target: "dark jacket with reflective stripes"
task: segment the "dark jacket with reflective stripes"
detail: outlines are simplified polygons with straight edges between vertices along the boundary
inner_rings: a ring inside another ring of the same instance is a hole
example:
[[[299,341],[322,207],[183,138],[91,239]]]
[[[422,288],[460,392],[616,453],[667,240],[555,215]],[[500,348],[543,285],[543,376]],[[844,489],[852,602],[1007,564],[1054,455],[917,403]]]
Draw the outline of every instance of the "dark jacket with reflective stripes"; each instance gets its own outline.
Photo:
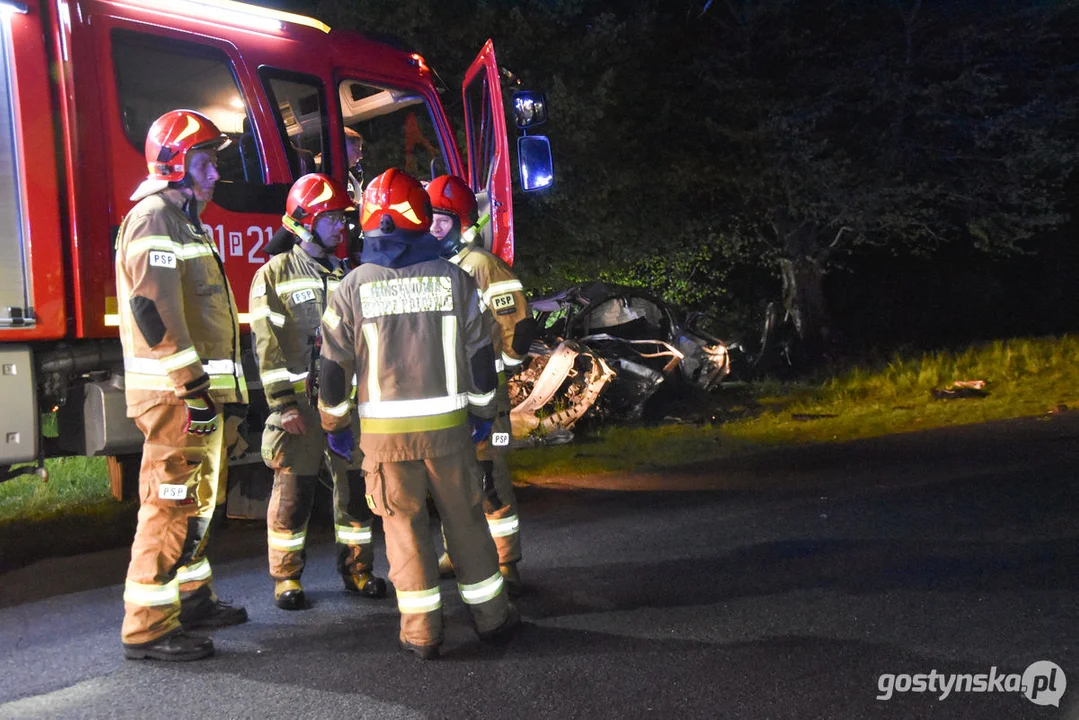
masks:
[[[336,268],[331,271],[313,258],[299,245],[294,245],[291,250],[275,256],[257,271],[251,284],[249,308],[261,381],[270,411],[279,411],[302,400],[317,335],[327,302],[344,276],[345,270],[336,258],[331,259]]]
[[[124,354],[127,415],[133,418],[159,403],[182,403],[181,397],[208,389],[219,408],[226,403],[247,403],[247,393],[240,360],[239,331],[235,301],[213,239],[191,221],[183,210],[184,196],[180,190],[167,189],[140,200],[126,216],[118,233],[115,262],[120,334]]]
[[[470,446],[469,413],[489,419],[495,415],[494,397],[497,380],[489,326],[476,284],[466,272],[444,260],[434,258],[396,269],[367,262],[347,275],[331,298],[322,323],[322,358],[339,364],[343,371],[344,383],[322,383],[319,404],[325,430],[339,430],[349,422],[351,382],[356,377],[356,409],[360,419],[360,448],[369,459],[382,462],[406,461],[450,455]]]

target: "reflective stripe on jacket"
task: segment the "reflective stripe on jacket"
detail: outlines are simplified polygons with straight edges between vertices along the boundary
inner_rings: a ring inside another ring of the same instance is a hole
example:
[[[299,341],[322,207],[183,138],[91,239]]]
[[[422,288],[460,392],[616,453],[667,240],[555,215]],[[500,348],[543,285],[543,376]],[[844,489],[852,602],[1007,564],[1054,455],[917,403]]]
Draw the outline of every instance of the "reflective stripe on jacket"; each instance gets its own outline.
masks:
[[[124,353],[127,412],[133,418],[158,403],[178,403],[180,397],[207,389],[218,404],[247,402],[246,386],[240,361],[239,329],[234,298],[212,238],[191,222],[183,210],[184,196],[180,190],[168,189],[144,198],[128,213],[121,226],[116,245],[116,276],[120,335]]]
[[[289,252],[276,255],[257,271],[251,284],[249,308],[260,377],[270,411],[279,411],[295,403],[304,392],[316,338],[328,298],[336,289],[346,271],[334,257],[335,269],[331,271],[314,259],[299,245],[294,245]]]
[[[360,418],[360,447],[366,457],[383,463],[438,457],[455,453],[469,443],[468,412],[487,419],[494,416],[495,379],[488,323],[475,282],[463,271],[443,260],[431,260],[396,269],[368,263],[348,274],[332,297],[322,322],[322,356],[341,365],[345,378],[357,378],[357,412]],[[325,430],[336,430],[348,423],[350,387],[343,387],[335,397],[323,386],[319,404]],[[474,382],[471,362],[478,357],[486,357],[489,365],[489,386],[483,387]]]

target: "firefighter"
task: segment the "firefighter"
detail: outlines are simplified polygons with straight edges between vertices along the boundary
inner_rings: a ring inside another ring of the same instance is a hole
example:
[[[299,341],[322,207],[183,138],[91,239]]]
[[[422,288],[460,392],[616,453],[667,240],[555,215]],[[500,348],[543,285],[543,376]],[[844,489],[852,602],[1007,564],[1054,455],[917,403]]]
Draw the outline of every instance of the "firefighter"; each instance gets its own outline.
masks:
[[[269,566],[276,606],[290,611],[308,606],[300,579],[305,565],[305,543],[319,475],[327,446],[316,407],[318,339],[320,319],[329,299],[346,272],[333,253],[344,237],[346,213],[354,208],[343,184],[323,174],[308,174],[295,181],[289,193],[282,225],[296,238],[290,250],[276,255],[256,272],[250,290],[251,323],[261,379],[270,412],[262,437],[262,459],[275,472],[267,516]],[[336,455],[329,456],[334,485],[335,529],[338,555],[337,566],[346,590],[369,598],[382,598],[386,592],[385,581],[373,575],[372,515],[365,502],[364,478],[358,460],[351,468]]]
[[[116,276],[120,333],[124,357],[127,413],[145,435],[139,481],[140,509],[124,591],[125,613],[121,634],[126,657],[134,659],[193,660],[214,654],[211,639],[187,633],[192,629],[221,627],[245,622],[247,611],[219,600],[211,585],[212,572],[206,554],[213,512],[225,498],[228,449],[239,443],[239,425],[246,413],[247,391],[241,366],[237,308],[214,242],[200,221],[200,212],[211,199],[217,179],[216,152],[229,141],[210,120],[196,112],[175,109],[152,123],[144,146],[149,175],[130,198],[137,203],[122,222],[116,244]]]
[[[437,657],[443,636],[437,557],[430,533],[426,499],[429,492],[443,521],[447,541],[456,561],[458,587],[481,639],[500,643],[510,637],[521,616],[509,601],[483,513],[480,474],[469,438],[478,443],[490,433],[497,382],[493,350],[477,287],[468,274],[439,257],[438,243],[430,234],[430,201],[418,180],[393,168],[374,179],[364,193],[360,222],[366,239],[361,266],[344,278],[322,319],[322,372],[319,407],[332,451],[348,457],[354,442],[349,419],[352,380],[357,378],[356,402],[367,483],[367,502],[383,522],[390,572],[401,614],[399,645],[422,659]]]
[[[430,231],[441,243],[441,254],[474,278],[494,321],[491,330],[495,351],[501,355],[495,360],[499,373],[499,385],[496,398],[497,414],[491,437],[477,446],[477,458],[484,472],[485,514],[499,554],[500,570],[511,595],[519,595],[523,590],[517,566],[521,556],[518,511],[507,459],[511,439],[510,414],[511,407],[506,375],[519,369],[529,349],[534,332],[534,322],[521,283],[506,263],[474,242],[478,236],[476,197],[466,183],[456,176],[439,176],[426,186],[434,213]],[[453,566],[450,554],[444,552],[439,561],[440,574],[444,577],[453,576]]]
[[[361,134],[347,125],[344,129],[346,144],[348,172],[348,189],[350,197],[355,201],[362,197],[364,176],[362,165],[364,140]]]

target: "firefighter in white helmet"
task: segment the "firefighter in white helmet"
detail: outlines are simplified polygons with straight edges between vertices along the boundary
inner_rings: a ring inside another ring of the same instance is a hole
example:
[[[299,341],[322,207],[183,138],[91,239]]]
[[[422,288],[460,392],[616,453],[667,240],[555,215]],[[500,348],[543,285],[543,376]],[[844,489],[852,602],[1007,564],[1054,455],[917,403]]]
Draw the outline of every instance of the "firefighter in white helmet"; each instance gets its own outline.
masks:
[[[267,515],[269,570],[274,581],[275,604],[285,610],[300,610],[308,606],[300,578],[305,566],[307,532],[321,468],[327,447],[316,406],[320,320],[327,303],[347,271],[333,253],[345,237],[346,213],[354,207],[343,184],[325,175],[314,173],[299,178],[290,189],[282,222],[295,241],[290,250],[277,254],[257,271],[250,288],[251,323],[261,380],[271,415],[266,420],[262,440],[262,457],[275,474]],[[370,598],[385,597],[386,581],[373,575],[373,517],[365,502],[364,481],[358,452],[352,467],[334,454],[329,455],[334,484],[335,534],[338,552],[337,568],[348,591]]]
[[[140,509],[124,591],[125,613],[121,639],[128,659],[191,660],[213,654],[212,640],[186,631],[245,622],[247,611],[220,601],[211,586],[211,568],[206,556],[211,519],[225,497],[229,447],[240,444],[239,424],[246,413],[247,392],[240,362],[240,341],[235,301],[212,237],[204,231],[199,214],[212,197],[217,178],[216,152],[229,141],[207,117],[189,110],[176,110],[159,117],[150,127],[144,147],[149,174],[131,198],[137,203],[124,219],[117,238],[115,261],[120,333],[124,356],[127,411],[145,436],[139,482]]]
[[[490,432],[497,378],[489,330],[476,285],[465,272],[440,258],[437,241],[429,234],[430,202],[418,179],[393,168],[374,179],[364,193],[360,222],[365,236],[361,265],[344,278],[324,315],[319,407],[332,450],[347,457],[354,445],[350,423],[352,380],[357,378],[356,401],[369,505],[383,520],[390,571],[401,615],[400,646],[425,660],[437,656],[443,637],[437,556],[430,532],[426,499],[429,493],[442,519],[445,535],[456,562],[458,587],[481,639],[496,641],[507,639],[519,622],[519,613],[509,601],[483,513],[480,475],[471,441],[483,440]]]
[[[521,555],[518,508],[507,460],[511,440],[510,411],[511,407],[506,375],[519,369],[528,352],[534,333],[534,323],[521,283],[507,264],[475,242],[478,237],[476,197],[463,179],[448,175],[435,178],[427,186],[433,213],[431,232],[441,243],[443,257],[468,272],[476,281],[492,317],[491,336],[498,357],[499,385],[496,401],[497,415],[490,438],[477,446],[477,457],[485,475],[485,515],[499,554],[500,571],[512,596],[520,594],[523,588],[517,568]],[[438,562],[442,576],[453,576],[452,556],[445,552]]]

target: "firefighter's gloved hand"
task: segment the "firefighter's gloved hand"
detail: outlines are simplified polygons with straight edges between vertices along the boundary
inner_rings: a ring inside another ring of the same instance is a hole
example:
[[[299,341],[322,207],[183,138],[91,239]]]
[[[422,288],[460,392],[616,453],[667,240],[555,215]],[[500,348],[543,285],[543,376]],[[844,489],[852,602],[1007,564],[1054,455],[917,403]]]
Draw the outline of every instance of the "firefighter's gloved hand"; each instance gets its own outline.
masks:
[[[210,435],[218,429],[219,414],[215,404],[210,397],[208,392],[204,391],[195,395],[184,398],[188,416],[183,429],[187,434],[200,435]]]
[[[355,438],[350,426],[329,433],[327,438],[329,447],[333,453],[349,462],[352,462],[352,452],[355,442]]]
[[[490,436],[493,424],[493,419],[485,419],[469,414],[469,422],[472,429],[471,439],[474,444],[478,444],[484,441]]]
[[[298,407],[294,405],[280,412],[281,427],[288,433],[294,435],[303,435],[308,428]]]

